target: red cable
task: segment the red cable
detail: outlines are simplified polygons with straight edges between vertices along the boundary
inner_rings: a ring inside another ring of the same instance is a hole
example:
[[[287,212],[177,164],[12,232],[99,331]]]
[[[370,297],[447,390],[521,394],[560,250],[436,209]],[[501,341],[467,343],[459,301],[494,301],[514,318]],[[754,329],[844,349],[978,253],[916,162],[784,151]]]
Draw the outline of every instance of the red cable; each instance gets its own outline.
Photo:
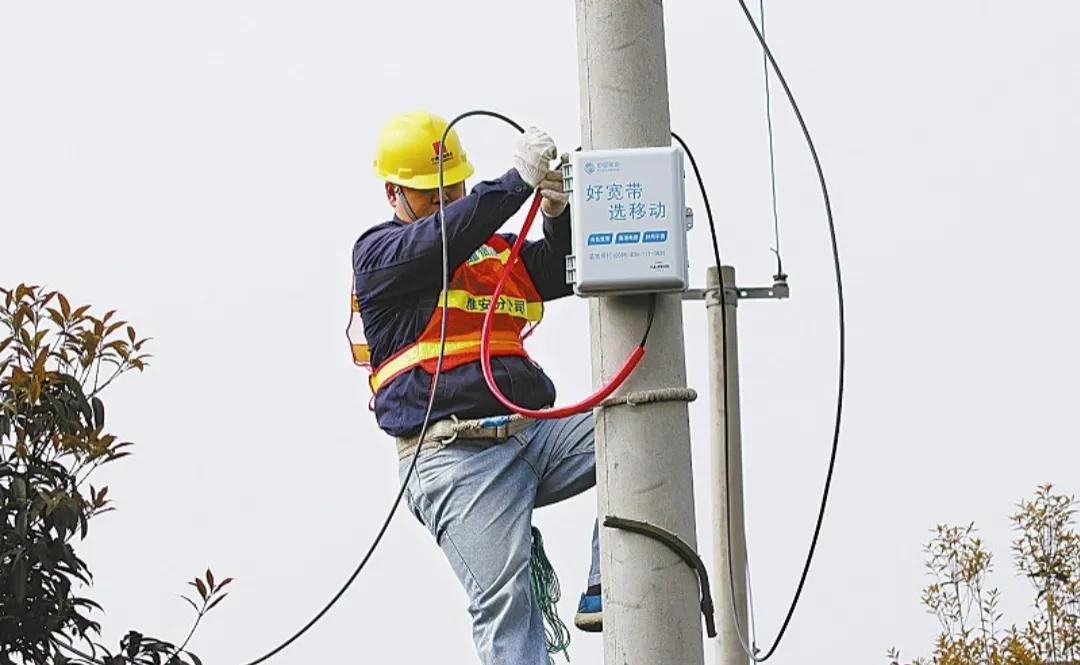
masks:
[[[490,352],[490,338],[491,328],[499,299],[508,276],[519,259],[520,250],[539,209],[541,202],[541,196],[538,191],[532,203],[521,231],[512,247],[509,257],[503,268],[491,299],[483,324],[481,338],[481,361],[483,374],[489,389],[499,402],[514,413],[533,418],[544,419],[556,419],[580,413],[593,408],[613,393],[627,378],[639,363],[645,352],[644,346],[640,345],[633,351],[621,369],[611,381],[594,394],[575,404],[557,408],[539,409],[530,409],[519,406],[511,401],[502,393],[494,380]]]

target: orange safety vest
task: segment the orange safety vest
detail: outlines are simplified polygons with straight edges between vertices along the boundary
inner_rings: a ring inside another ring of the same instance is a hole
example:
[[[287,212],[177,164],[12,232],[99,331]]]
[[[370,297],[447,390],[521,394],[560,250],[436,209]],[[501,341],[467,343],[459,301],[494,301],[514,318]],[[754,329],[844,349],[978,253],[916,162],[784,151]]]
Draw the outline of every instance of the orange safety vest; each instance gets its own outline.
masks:
[[[502,269],[509,259],[511,245],[502,236],[494,235],[453,272],[448,285],[447,306],[453,313],[447,317],[446,341],[441,371],[446,371],[480,359],[482,325]],[[369,384],[374,393],[405,372],[420,365],[427,373],[434,374],[440,349],[440,334],[444,310],[444,293],[440,292],[435,308],[426,326],[417,340],[396,352],[372,369],[370,349],[364,335],[359,303],[353,283],[352,312],[347,332],[350,342],[354,363],[370,371]],[[528,357],[523,342],[543,317],[543,303],[523,262],[519,260],[512,269],[500,296],[492,326],[490,349],[492,356],[515,356]]]

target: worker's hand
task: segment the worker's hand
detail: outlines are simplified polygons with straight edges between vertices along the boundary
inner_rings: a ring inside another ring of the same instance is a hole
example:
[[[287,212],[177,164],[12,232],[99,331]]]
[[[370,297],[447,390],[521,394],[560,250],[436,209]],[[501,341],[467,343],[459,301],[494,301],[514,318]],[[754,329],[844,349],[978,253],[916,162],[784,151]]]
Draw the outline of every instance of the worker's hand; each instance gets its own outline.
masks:
[[[550,161],[557,156],[557,148],[552,138],[544,132],[534,127],[530,127],[518,139],[515,156],[515,166],[523,180],[535,189],[548,173],[550,168]]]
[[[544,215],[548,217],[559,217],[566,209],[571,195],[564,191],[564,182],[562,168],[549,171],[537,187],[541,194],[542,198],[541,208]]]

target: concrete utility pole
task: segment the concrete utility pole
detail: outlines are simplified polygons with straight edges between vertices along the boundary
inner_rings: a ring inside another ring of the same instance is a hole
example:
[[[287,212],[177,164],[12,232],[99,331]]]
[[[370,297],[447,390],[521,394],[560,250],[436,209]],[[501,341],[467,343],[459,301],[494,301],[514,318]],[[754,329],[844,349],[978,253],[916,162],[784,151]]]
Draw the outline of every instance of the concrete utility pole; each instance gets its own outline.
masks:
[[[746,585],[746,548],[744,525],[741,437],[738,362],[736,275],[733,267],[723,266],[723,288],[715,267],[708,268],[706,296],[709,342],[711,476],[714,523],[714,566],[711,572],[714,589],[714,602],[717,609],[719,638],[716,648],[716,665],[747,665],[749,660],[741,644],[731,601],[733,596],[743,636],[749,639]],[[728,518],[726,488],[730,482],[730,544],[731,566],[728,561]],[[722,336],[725,332],[722,315],[726,316],[726,356]],[[725,442],[728,450],[728,468],[725,469]]]
[[[583,147],[587,150],[671,145],[662,1],[658,0],[576,0]],[[610,665],[702,665],[704,656],[697,576],[677,555],[657,541],[636,534],[601,527],[605,664]],[[599,517],[614,516],[648,522],[676,534],[696,548],[695,520],[687,403],[662,402],[637,406],[614,406],[598,411],[596,427]],[[649,297],[600,297],[589,304],[594,387],[612,377],[639,341],[646,321]],[[657,313],[645,357],[622,391],[686,387],[686,376],[681,297],[677,294],[658,297]]]

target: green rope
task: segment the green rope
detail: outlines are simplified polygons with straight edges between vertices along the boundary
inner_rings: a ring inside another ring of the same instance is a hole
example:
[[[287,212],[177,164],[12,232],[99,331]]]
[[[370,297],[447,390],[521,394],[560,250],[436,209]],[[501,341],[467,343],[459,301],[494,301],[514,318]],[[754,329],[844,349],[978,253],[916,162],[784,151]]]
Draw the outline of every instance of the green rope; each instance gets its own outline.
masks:
[[[545,643],[549,654],[562,652],[567,661],[570,660],[568,650],[571,636],[569,630],[558,615],[557,604],[561,596],[560,585],[556,574],[544,550],[541,532],[533,526],[530,568],[533,595],[545,622]],[[553,661],[549,658],[549,663]]]

